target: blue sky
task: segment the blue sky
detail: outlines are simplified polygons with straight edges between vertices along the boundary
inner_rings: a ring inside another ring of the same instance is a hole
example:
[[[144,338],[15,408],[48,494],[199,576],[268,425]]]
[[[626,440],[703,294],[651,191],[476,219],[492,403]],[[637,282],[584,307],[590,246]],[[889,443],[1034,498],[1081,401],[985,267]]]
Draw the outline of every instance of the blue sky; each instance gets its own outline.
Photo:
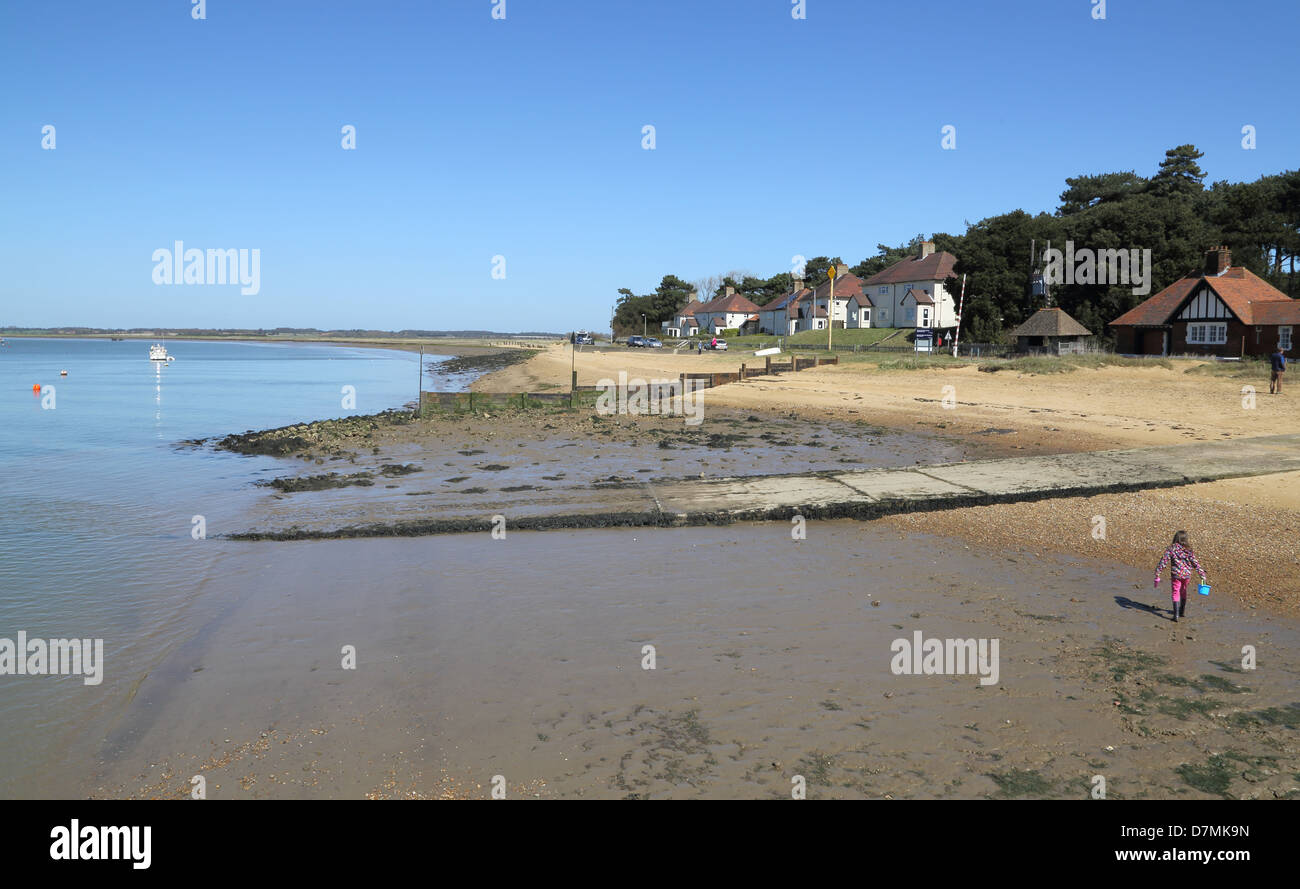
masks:
[[[506,0],[506,19],[492,19],[493,0],[207,0],[205,21],[193,20],[190,0],[4,3],[0,18],[0,325],[319,327],[532,330],[605,329],[619,286],[647,293],[666,272],[690,279],[739,268],[763,276],[790,269],[792,255],[832,254],[853,262],[918,233],[963,231],[966,222],[1013,209],[1052,210],[1068,175],[1126,169],[1150,175],[1168,147],[1191,141],[1204,151],[1208,179],[1246,180],[1298,166],[1300,119],[1294,112],[1294,37],[1300,6],[1292,0],[1108,0],[1105,21],[1092,18],[1093,0],[931,0],[925,3],[806,0],[806,20],[793,19],[791,0]],[[178,240],[192,248],[259,248],[262,290],[247,297],[235,286],[156,286],[152,253]],[[56,150],[41,150],[42,126],[56,126]],[[344,124],[356,126],[356,151],[340,148]],[[956,151],[940,148],[943,126],[956,126]],[[1256,126],[1258,148],[1243,151],[1241,129]],[[655,126],[656,148],[642,149],[644,125]],[[505,256],[505,279],[491,277],[496,255]]]

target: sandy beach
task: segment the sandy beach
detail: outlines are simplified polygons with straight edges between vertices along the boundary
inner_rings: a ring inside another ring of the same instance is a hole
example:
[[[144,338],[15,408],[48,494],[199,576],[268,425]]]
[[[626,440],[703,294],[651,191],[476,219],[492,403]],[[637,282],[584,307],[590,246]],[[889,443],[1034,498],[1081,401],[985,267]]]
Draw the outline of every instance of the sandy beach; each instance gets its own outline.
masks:
[[[216,540],[221,560],[203,595],[230,604],[142,684],[83,791],[94,796],[177,798],[201,772],[219,798],[486,798],[499,774],[514,798],[783,798],[801,777],[811,798],[1087,798],[1095,775],[1103,775],[1113,798],[1290,798],[1300,794],[1296,529],[1300,529],[1294,478],[1270,475],[1153,491],[919,513],[875,521],[809,521],[804,540],[779,521],[698,528],[617,528],[298,542]],[[849,360],[838,366],[708,389],[704,423],[691,429],[675,418],[497,409],[412,420],[311,424],[238,440],[258,454],[292,439],[245,526],[307,527],[417,515],[458,503],[484,510],[600,484],[634,484],[647,473],[691,477],[860,464],[890,466],[1295,432],[1295,416],[1279,398],[1242,409],[1239,380],[1185,373],[1186,367],[1110,368],[1036,377],[964,367],[892,372]],[[996,639],[1002,646],[996,683],[971,675],[904,675],[893,670],[891,646],[919,631],[927,638]],[[1174,529],[1188,529],[1215,585],[1211,597],[1194,596],[1184,622],[1170,622],[1167,588],[1151,590],[1151,569]],[[649,377],[738,365],[742,357],[601,352],[577,355],[581,385],[621,371]],[[558,347],[480,379],[478,391],[532,391],[567,384],[571,355]],[[1153,421],[1172,403],[1188,404],[1188,416]],[[956,388],[956,409],[938,407],[944,385]],[[343,645],[356,647],[357,669],[342,667]]]
[[[1070,373],[1030,375],[1009,371],[982,373],[974,363],[951,368],[887,371],[847,355],[844,363],[706,390],[706,404],[721,410],[759,410],[817,418],[856,419],[889,430],[938,433],[965,444],[979,457],[1070,452],[1249,437],[1300,431],[1300,409],[1292,396],[1270,397],[1266,377],[1208,375],[1194,371],[1202,362],[1173,360],[1170,367],[1080,369]],[[1021,543],[1084,557],[1100,555],[1135,567],[1152,566],[1175,529],[1188,529],[1217,581],[1216,589],[1255,604],[1296,613],[1300,605],[1300,540],[1300,473],[1285,473],[1134,494],[1046,501],[917,514],[886,519],[902,527],[955,536],[992,547]],[[648,378],[698,370],[735,370],[743,361],[762,362],[743,352],[701,356],[629,349],[629,354],[578,352],[579,385],[590,385],[620,369]],[[568,379],[568,349],[556,348],[527,362],[478,381],[476,388],[504,391]],[[1093,516],[1108,517],[1105,540],[1093,536]],[[957,405],[949,411],[940,408],[945,386],[951,386]],[[1244,407],[1242,386],[1255,387],[1254,407]]]

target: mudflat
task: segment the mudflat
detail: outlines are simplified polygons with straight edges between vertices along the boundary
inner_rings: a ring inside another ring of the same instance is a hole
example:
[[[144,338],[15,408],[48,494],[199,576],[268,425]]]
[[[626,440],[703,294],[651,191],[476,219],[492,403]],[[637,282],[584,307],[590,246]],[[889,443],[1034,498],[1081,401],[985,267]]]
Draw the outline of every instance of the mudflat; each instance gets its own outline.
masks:
[[[508,797],[787,798],[800,775],[811,797],[936,798],[1035,797],[1086,798],[1099,774],[1111,798],[1223,797],[1271,798],[1297,795],[1298,635],[1293,621],[1252,611],[1226,598],[1197,598],[1176,626],[1144,573],[1104,562],[1010,550],[995,554],[877,524],[835,520],[810,524],[804,541],[777,523],[681,529],[555,531],[295,543],[226,543],[220,570],[203,593],[230,601],[229,609],[146,679],[120,721],[131,733],[113,736],[87,792],[95,796],[183,797],[193,774],[207,775],[209,798],[487,798],[495,775],[503,776]],[[894,672],[894,642],[919,632],[926,638],[998,640],[997,683],[985,684],[980,675],[910,675]],[[1254,646],[1259,667],[1242,669],[1242,646]],[[342,668],[344,645],[355,646],[357,669]]]

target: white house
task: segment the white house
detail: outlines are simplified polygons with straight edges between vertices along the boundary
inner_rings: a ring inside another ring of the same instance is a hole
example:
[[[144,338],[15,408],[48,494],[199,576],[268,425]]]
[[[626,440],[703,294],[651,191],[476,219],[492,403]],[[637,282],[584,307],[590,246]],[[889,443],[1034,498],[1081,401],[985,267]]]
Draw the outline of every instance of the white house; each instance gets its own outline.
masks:
[[[698,304],[694,306],[694,319],[699,331],[707,335],[713,335],[724,329],[741,328],[755,316],[761,314],[761,308],[742,295],[736,294],[733,286],[726,286],[724,294],[706,303]]]
[[[759,331],[783,336],[787,336],[799,329],[800,303],[807,300],[812,291],[802,286],[802,281],[796,278],[794,290],[761,307],[759,313]]]
[[[665,337],[689,337],[694,336],[700,331],[694,315],[695,310],[700,304],[696,294],[692,293],[687,303],[669,320],[661,323],[662,332]]]
[[[920,327],[939,329],[955,328],[957,324],[957,309],[954,295],[948,291],[945,283],[953,274],[956,257],[946,252],[935,252],[933,242],[922,242],[917,256],[899,261],[862,282],[863,295],[870,300],[870,327]],[[836,295],[838,302],[839,288],[837,280]],[[859,312],[866,307],[859,303]]]
[[[864,290],[862,280],[849,272],[847,266],[840,265],[833,283],[833,301],[831,298],[832,282],[828,279],[816,287],[813,298],[818,310],[818,317],[823,318],[828,314],[832,322],[836,328],[863,326],[858,323]],[[808,329],[825,329],[824,319],[820,324]],[[870,308],[870,299],[865,305]],[[828,301],[833,304],[828,307]]]
[[[855,293],[850,296],[845,307],[846,317],[846,328],[870,328],[872,324],[872,313],[874,306],[869,296],[864,293]]]

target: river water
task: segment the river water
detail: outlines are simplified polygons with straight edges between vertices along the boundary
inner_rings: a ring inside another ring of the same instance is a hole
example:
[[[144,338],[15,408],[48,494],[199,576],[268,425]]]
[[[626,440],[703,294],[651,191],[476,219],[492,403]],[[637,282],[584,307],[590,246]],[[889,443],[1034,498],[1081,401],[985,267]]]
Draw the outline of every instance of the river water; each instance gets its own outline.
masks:
[[[145,340],[16,339],[0,350],[0,637],[104,639],[106,667],[101,685],[87,686],[80,676],[0,676],[0,797],[33,792],[30,777],[83,737],[94,718],[123,705],[140,681],[219,606],[201,595],[217,570],[218,550],[194,538],[195,516],[203,516],[207,535],[214,535],[257,494],[250,482],[269,470],[276,461],[178,446],[180,441],[321,418],[394,409],[416,398],[418,355],[409,352],[328,345],[168,340],[173,363],[150,362]],[[426,377],[425,386],[440,387],[440,381]]]

